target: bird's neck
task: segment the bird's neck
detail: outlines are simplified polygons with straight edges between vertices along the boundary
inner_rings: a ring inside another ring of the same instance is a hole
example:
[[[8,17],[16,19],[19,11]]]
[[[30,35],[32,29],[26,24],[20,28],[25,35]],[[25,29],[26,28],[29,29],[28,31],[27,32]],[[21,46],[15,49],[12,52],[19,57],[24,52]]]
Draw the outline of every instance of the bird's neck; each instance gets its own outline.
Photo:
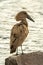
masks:
[[[23,24],[27,26],[28,28],[28,23],[27,23],[26,19],[24,19],[20,22]]]

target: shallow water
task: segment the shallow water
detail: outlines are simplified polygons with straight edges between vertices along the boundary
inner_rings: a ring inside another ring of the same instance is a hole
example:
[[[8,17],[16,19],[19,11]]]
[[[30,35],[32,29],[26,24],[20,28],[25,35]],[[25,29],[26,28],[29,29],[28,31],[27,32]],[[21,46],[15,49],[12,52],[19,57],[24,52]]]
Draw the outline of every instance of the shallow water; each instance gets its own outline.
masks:
[[[9,44],[10,40],[10,36],[11,28],[12,28],[14,24],[16,24],[15,16],[18,12],[24,10],[25,12],[26,10],[29,15],[30,13],[30,16],[36,21],[34,23],[27,19],[27,21],[30,21],[28,22],[29,26],[29,33],[26,39],[23,44],[23,47],[24,53],[29,53],[27,52],[31,53],[29,52],[42,51],[43,53],[43,0],[28,0],[30,1],[26,0],[22,1],[24,0],[0,0],[0,65],[4,65],[5,59],[7,57],[10,55],[10,51],[9,46],[10,48]],[[19,48],[19,54],[21,51],[20,46]]]

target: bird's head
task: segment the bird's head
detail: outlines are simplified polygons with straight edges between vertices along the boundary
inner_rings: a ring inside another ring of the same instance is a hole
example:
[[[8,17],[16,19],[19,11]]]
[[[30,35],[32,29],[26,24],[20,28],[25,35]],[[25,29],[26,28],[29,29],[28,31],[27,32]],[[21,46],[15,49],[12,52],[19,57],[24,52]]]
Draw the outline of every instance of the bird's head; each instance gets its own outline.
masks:
[[[28,15],[26,11],[22,11],[18,13],[15,18],[17,22],[18,21],[22,20],[26,18],[27,18],[32,21],[34,22],[34,20],[29,16],[31,15]]]

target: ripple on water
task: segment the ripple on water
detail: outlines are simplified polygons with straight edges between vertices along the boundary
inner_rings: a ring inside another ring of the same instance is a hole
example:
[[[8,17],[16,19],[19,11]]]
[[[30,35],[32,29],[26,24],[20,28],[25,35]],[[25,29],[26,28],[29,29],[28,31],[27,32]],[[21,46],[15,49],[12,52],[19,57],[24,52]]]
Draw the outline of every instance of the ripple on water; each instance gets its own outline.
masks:
[[[10,38],[8,37],[4,37],[1,39],[5,39],[5,40]]]

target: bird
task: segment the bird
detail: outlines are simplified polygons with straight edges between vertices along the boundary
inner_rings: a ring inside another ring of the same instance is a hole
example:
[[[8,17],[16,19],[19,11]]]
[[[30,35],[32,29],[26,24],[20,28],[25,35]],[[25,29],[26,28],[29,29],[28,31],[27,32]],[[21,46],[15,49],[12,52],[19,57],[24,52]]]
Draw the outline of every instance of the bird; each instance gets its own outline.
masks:
[[[21,11],[17,13],[15,17],[16,21],[20,23],[15,24],[12,28],[11,30],[10,41],[10,53],[14,53],[17,49],[17,53],[15,54],[18,54],[18,47],[21,46],[22,53],[23,55],[22,45],[27,36],[29,32],[28,27],[28,23],[26,19],[26,18],[34,22],[35,22],[31,17],[26,11]]]

